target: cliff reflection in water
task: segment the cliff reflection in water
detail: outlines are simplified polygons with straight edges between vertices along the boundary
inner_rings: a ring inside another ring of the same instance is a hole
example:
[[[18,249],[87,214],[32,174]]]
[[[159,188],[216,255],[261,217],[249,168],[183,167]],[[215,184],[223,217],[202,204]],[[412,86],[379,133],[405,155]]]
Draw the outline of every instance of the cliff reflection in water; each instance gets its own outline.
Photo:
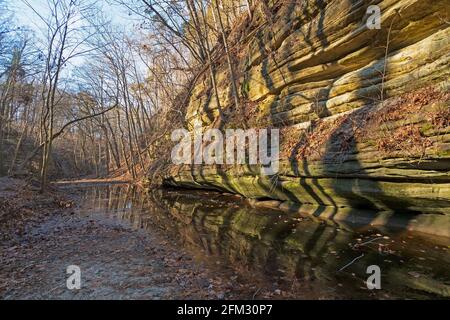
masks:
[[[412,235],[404,232],[388,233],[368,229],[352,230],[347,227],[327,223],[297,214],[288,214],[277,210],[254,208],[241,199],[219,193],[200,191],[161,190],[145,193],[130,185],[112,185],[86,187],[83,209],[102,214],[107,214],[131,223],[134,227],[152,230],[161,230],[172,239],[180,242],[184,249],[197,258],[211,264],[233,269],[245,277],[276,284],[287,290],[293,290],[294,284],[298,283],[318,291],[318,295],[351,298],[396,298],[423,298],[450,297],[450,267],[449,240]],[[365,283],[367,266],[376,264],[382,269],[382,290],[368,290]]]

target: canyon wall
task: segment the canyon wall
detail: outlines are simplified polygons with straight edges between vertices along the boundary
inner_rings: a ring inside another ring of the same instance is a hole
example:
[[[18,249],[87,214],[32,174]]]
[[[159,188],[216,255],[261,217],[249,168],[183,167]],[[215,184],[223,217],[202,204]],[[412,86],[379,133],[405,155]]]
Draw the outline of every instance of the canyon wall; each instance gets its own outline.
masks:
[[[165,177],[165,184],[175,186],[214,189],[240,194],[248,198],[277,200],[281,202],[311,206],[311,214],[334,219],[346,219],[328,208],[352,207],[397,212],[409,212],[412,221],[418,214],[429,232],[433,233],[433,226],[450,224],[450,95],[449,91],[450,31],[449,22],[450,3],[445,0],[388,0],[380,1],[348,0],[307,0],[303,1],[270,1],[268,7],[256,6],[252,20],[244,17],[228,35],[239,90],[240,107],[233,104],[231,80],[225,58],[216,67],[220,105],[226,117],[225,128],[280,128],[280,170],[276,175],[263,176],[258,165],[174,165]],[[198,81],[190,97],[186,121],[191,129],[195,120],[200,120],[205,127],[213,126],[219,113],[209,75],[205,73]],[[374,4],[381,8],[381,30],[366,27],[367,7]]]

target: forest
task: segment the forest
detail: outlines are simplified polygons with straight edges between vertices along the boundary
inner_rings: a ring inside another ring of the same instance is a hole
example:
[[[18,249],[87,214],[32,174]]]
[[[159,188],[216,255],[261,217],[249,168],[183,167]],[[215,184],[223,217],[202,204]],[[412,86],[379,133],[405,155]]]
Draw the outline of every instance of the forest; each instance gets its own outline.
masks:
[[[175,124],[182,125],[183,101],[189,91],[190,82],[206,68],[214,79],[214,62],[229,46],[226,36],[229,29],[243,14],[251,15],[250,2],[233,1],[210,4],[203,1],[164,1],[154,4],[144,1],[118,1],[113,3],[135,19],[128,28],[115,24],[94,1],[49,1],[45,6],[45,15],[39,5],[24,1],[24,5],[34,13],[42,30],[31,30],[14,24],[14,16],[4,0],[1,4],[1,100],[0,171],[2,175],[33,175],[39,178],[43,190],[48,183],[49,177],[56,179],[82,176],[105,177],[112,174],[127,175],[134,180],[148,172],[149,161],[154,153],[152,146]]]
[[[450,293],[450,4],[443,0],[179,0],[0,0],[0,300],[82,299],[219,300],[449,299]],[[179,304],[182,315],[193,310],[215,314],[205,305]],[[269,308],[253,305],[260,314]]]

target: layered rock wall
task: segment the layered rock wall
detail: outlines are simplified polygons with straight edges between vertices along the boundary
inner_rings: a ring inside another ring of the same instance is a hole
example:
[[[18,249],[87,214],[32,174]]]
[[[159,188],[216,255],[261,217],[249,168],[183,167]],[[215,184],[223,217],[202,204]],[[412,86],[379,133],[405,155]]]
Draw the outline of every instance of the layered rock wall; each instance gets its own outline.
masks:
[[[445,0],[386,0],[382,1],[346,0],[307,0],[303,1],[271,1],[270,12],[257,7],[252,21],[243,20],[228,37],[233,44],[233,55],[240,93],[241,107],[233,106],[231,82],[225,59],[217,68],[217,79],[221,106],[227,116],[227,127],[281,128],[281,156],[279,174],[272,176],[262,176],[258,166],[244,165],[208,166],[204,165],[174,166],[164,180],[166,184],[188,187],[218,189],[238,193],[250,198],[268,198],[304,204],[337,207],[345,206],[441,215],[450,215],[450,114],[449,73],[450,49],[449,2]],[[209,76],[205,74],[197,84],[190,97],[186,122],[192,127],[194,120],[201,120],[205,126],[212,125],[218,113]],[[368,5],[380,6],[382,17],[382,30],[369,30],[366,25]],[[321,209],[313,213],[320,216]]]

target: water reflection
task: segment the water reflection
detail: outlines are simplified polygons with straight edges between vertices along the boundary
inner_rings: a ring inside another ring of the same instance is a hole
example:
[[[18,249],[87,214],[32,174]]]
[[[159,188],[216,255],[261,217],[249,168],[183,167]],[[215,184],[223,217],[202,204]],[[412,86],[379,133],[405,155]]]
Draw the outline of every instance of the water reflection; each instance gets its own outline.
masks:
[[[298,214],[288,214],[277,210],[254,208],[235,196],[203,191],[159,190],[147,193],[129,185],[86,186],[83,195],[83,212],[106,215],[126,221],[135,227],[151,230],[160,230],[178,242],[195,257],[215,265],[220,261],[223,268],[231,268],[244,277],[275,284],[285,290],[295,291],[297,283],[301,289],[307,286],[317,292],[319,297],[330,295],[346,298],[423,298],[450,297],[450,259],[448,239],[425,238],[403,232],[381,234],[376,230],[352,230],[347,227],[330,224]],[[382,290],[368,290],[365,283],[368,276],[365,268],[374,264],[380,266],[382,273]]]

